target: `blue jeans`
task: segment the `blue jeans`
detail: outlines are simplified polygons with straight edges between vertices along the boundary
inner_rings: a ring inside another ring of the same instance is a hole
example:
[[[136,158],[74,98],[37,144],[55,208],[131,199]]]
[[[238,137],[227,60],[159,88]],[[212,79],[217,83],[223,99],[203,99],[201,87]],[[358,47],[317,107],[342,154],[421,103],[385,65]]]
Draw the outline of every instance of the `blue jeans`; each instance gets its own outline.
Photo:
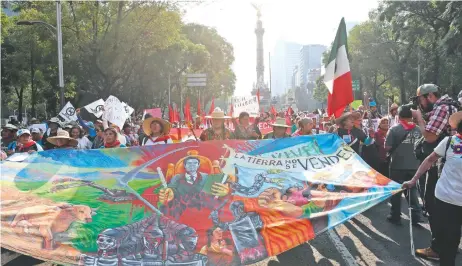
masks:
[[[421,221],[421,207],[418,200],[418,191],[416,185],[412,188],[404,191],[405,196],[408,203],[412,209],[411,214],[412,212],[412,221]],[[404,183],[402,182],[409,181],[414,175],[417,170],[393,170],[393,168],[390,172],[390,178],[394,181],[400,183]],[[394,219],[399,219],[401,215],[401,196],[404,192],[399,192],[391,197],[390,201],[392,206],[391,207],[391,214]],[[410,194],[410,203],[409,200],[409,192]]]

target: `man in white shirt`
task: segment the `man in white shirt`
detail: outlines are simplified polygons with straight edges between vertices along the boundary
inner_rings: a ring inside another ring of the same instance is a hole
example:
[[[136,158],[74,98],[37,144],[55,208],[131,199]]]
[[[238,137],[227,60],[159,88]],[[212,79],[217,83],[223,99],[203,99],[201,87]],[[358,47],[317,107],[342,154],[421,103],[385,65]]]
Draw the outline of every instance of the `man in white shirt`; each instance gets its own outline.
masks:
[[[403,188],[409,188],[415,185],[417,181],[440,157],[444,159],[445,163],[440,177],[437,182],[435,190],[435,229],[431,231],[439,241],[438,250],[433,250],[439,255],[440,265],[455,265],[456,255],[460,241],[462,222],[462,110],[450,116],[449,121],[451,128],[456,130],[457,134],[453,136],[445,137],[434,150],[422,163],[412,180],[403,184]],[[432,248],[416,249],[416,255],[421,256],[421,254],[428,255]],[[428,258],[430,256],[423,256]]]

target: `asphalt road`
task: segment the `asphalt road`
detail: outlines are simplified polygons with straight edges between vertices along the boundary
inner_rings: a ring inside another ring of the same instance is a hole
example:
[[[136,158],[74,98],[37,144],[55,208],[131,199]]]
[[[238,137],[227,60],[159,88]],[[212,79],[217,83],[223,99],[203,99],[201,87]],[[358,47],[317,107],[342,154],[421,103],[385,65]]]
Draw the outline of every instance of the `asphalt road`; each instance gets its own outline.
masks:
[[[403,226],[397,226],[387,222],[386,217],[389,211],[388,203],[384,202],[357,216],[348,222],[338,226],[333,230],[324,233],[308,243],[280,255],[253,265],[260,266],[266,265],[270,266],[335,265],[384,265],[388,266],[401,265],[411,266],[416,265],[438,265],[440,264],[412,256],[411,252],[409,232],[409,222],[407,212],[407,204],[403,204]],[[19,256],[2,249],[2,266],[24,266],[35,265],[50,266],[54,264],[23,256]],[[423,248],[428,246],[430,242],[430,233],[428,223],[423,223],[421,227],[413,227],[414,235],[414,243],[416,248]],[[462,266],[462,254],[458,254],[456,265]],[[462,238],[459,248],[462,250]]]

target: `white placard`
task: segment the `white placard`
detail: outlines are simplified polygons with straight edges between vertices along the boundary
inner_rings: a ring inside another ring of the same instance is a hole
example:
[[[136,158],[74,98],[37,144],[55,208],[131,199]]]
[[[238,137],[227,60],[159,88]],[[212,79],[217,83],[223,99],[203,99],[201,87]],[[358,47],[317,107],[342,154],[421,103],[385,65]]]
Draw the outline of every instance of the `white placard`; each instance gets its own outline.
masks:
[[[127,117],[130,117],[133,112],[134,112],[134,108],[133,108],[124,102],[122,102],[122,104],[126,113],[127,113]]]
[[[60,112],[59,115],[64,119],[67,121],[77,121],[77,118],[74,106],[69,102],[67,102],[67,103],[64,107]]]
[[[380,124],[378,124],[380,119],[371,119],[371,128],[373,128],[375,132],[376,130],[377,132],[378,125]],[[364,129],[368,129],[369,127],[368,128],[369,120],[367,119],[363,119],[362,121],[363,127]]]
[[[258,117],[259,115],[259,105],[258,101],[257,96],[236,96],[232,98],[233,110],[233,117],[238,117],[241,112],[247,112],[252,117]]]
[[[121,101],[117,98],[111,95],[112,96],[109,96],[104,105],[104,109],[103,118],[119,127],[121,130],[127,118],[127,114]]]
[[[93,114],[94,115],[99,118],[100,117],[103,115],[104,109],[104,105],[105,103],[103,99],[100,99],[96,101],[89,104],[84,107],[88,112]]]
[[[29,126],[29,130],[31,130],[33,128],[39,128],[41,130],[42,134],[46,132],[47,130],[47,124],[43,123],[44,124],[33,124]]]

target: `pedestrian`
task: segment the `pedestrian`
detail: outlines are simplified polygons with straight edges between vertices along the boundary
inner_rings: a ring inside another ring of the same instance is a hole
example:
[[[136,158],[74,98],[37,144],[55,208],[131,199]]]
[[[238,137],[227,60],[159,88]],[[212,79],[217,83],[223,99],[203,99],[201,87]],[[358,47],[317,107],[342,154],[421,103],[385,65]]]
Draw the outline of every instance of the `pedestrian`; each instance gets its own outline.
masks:
[[[230,117],[224,115],[224,113],[218,106],[212,113],[210,116],[205,117],[212,120],[212,126],[203,131],[200,137],[201,141],[218,140],[228,140],[233,139],[235,138],[233,132],[226,128],[224,124],[225,120],[225,119],[229,119]]]
[[[273,132],[269,133],[265,135],[264,139],[272,139],[289,138],[290,136],[287,132],[290,127],[286,124],[286,120],[283,118],[277,118],[275,122],[272,124],[271,125],[273,128]]]
[[[78,146],[78,141],[75,139],[70,137],[69,133],[66,131],[62,129],[58,129],[55,136],[49,137],[47,138],[47,142],[51,144],[52,149],[74,149]]]
[[[377,166],[376,170],[383,175],[388,177],[389,175],[389,165],[387,155],[387,151],[385,148],[385,141],[387,133],[389,129],[389,118],[387,117],[383,117],[385,118],[380,119],[378,125],[378,127],[374,135],[375,145],[378,154],[377,158],[378,158]]]
[[[299,129],[291,135],[294,137],[297,136],[311,135],[315,135],[314,134],[312,130],[314,126],[314,121],[310,118],[305,118],[307,117],[300,119],[298,123]]]
[[[104,130],[104,145],[101,147],[99,148],[113,148],[126,147],[125,144],[122,144],[119,139],[118,135],[119,135],[117,130],[116,129],[112,127],[109,127]]]
[[[21,153],[26,152],[31,153],[39,151],[43,151],[43,148],[37,143],[33,140],[31,138],[31,134],[29,130],[27,129],[19,129],[17,133],[18,141],[15,149],[15,153]]]
[[[412,114],[411,107],[405,105],[398,108],[399,123],[390,129],[386,137],[385,148],[390,153],[390,179],[396,182],[401,183],[408,181],[415,175],[420,163],[421,162],[414,157],[414,144],[422,135],[418,126],[412,122]],[[423,221],[421,220],[421,208],[418,199],[418,192],[416,187],[404,192],[406,199],[410,200],[409,203],[412,209],[412,222],[414,226]],[[387,219],[391,223],[401,225],[401,202],[402,192],[398,192],[391,197],[391,212]]]
[[[397,124],[399,119],[397,113],[398,108],[399,106],[395,103],[393,103],[390,107],[388,116],[389,126],[390,128]]]
[[[150,117],[145,119],[143,123],[143,129],[145,136],[141,142],[141,146],[147,146],[163,144],[169,144],[173,143],[173,142],[169,134],[170,132],[171,126],[169,122],[160,118],[154,117]]]
[[[104,144],[104,129],[102,124],[98,124],[97,126],[95,123],[95,131],[96,135],[93,141],[92,148],[93,149],[97,149],[103,146]]]
[[[41,146],[45,149],[43,150],[53,149],[56,147],[51,143],[48,140],[49,137],[52,137],[57,136],[58,129],[62,128],[61,127],[61,121],[56,117],[54,117],[47,121],[47,125],[48,129],[47,130],[44,134],[42,140],[43,145]]]
[[[8,154],[9,153],[13,153],[14,150],[16,146],[16,140],[17,138],[16,133],[18,129],[15,125],[11,124],[6,124],[6,125],[2,127],[1,138],[1,149]]]
[[[370,118],[373,119],[378,119],[382,118],[382,116],[379,112],[377,108],[377,104],[374,100],[370,100],[369,105],[370,109],[369,112],[366,112],[364,113],[365,115],[364,119],[369,118],[369,113],[370,113],[371,117]]]
[[[431,154],[441,141],[447,136],[451,135],[451,129],[448,122],[451,115],[457,111],[457,102],[452,99],[447,95],[442,95],[441,90],[436,84],[423,84],[417,89],[416,98],[420,107],[418,110],[413,110],[413,117],[417,122],[422,134],[423,138],[419,145],[415,146],[414,151],[418,159],[422,161]],[[435,200],[435,189],[439,174],[437,163],[427,171],[427,175],[425,187],[424,202],[426,211],[428,212],[428,217],[431,231],[433,232],[434,222],[434,218],[433,214],[435,210],[434,206]],[[440,249],[439,244],[439,240],[432,234],[431,246],[426,249],[416,249],[416,255],[425,258],[434,259],[438,259],[438,254]],[[421,110],[426,113],[425,117],[429,120],[425,122]]]
[[[92,147],[92,142],[85,136],[83,131],[81,127],[77,125],[73,125],[70,131],[70,136],[78,141],[77,149],[91,149]]]
[[[129,123],[125,123],[122,129],[124,137],[126,138],[128,147],[133,146],[138,146],[138,137],[137,135],[133,133],[133,128]]]
[[[450,127],[458,133],[453,136],[448,136],[443,139],[429,156],[424,160],[411,180],[403,184],[403,188],[411,188],[415,187],[417,180],[422,177],[429,168],[441,158],[445,160],[441,175],[437,182],[435,192],[435,201],[434,224],[432,229],[432,233],[438,239],[439,247],[438,253],[440,261],[440,265],[449,266],[455,266],[457,252],[460,241],[462,222],[462,111],[450,115],[449,121]],[[420,252],[417,254],[429,254],[430,250],[426,252]]]
[[[347,112],[337,119],[335,121],[338,127],[337,132],[336,132],[356,153],[360,154],[360,146],[361,142],[367,145],[372,144],[373,137],[375,133],[373,130],[369,129],[369,136],[367,136],[362,130],[355,127],[353,123],[361,117],[360,113],[354,114]]]
[[[42,145],[42,133],[43,133],[40,128],[31,128],[30,131],[32,136],[32,140],[39,144],[40,145]]]
[[[258,123],[259,119],[256,119],[255,123],[251,124],[250,123],[250,117],[249,113],[245,112],[241,112],[238,119],[238,123],[236,123],[234,119],[233,121],[233,125],[234,123],[235,129],[234,134],[236,139],[247,140],[254,140],[261,139],[262,135],[258,127]]]

